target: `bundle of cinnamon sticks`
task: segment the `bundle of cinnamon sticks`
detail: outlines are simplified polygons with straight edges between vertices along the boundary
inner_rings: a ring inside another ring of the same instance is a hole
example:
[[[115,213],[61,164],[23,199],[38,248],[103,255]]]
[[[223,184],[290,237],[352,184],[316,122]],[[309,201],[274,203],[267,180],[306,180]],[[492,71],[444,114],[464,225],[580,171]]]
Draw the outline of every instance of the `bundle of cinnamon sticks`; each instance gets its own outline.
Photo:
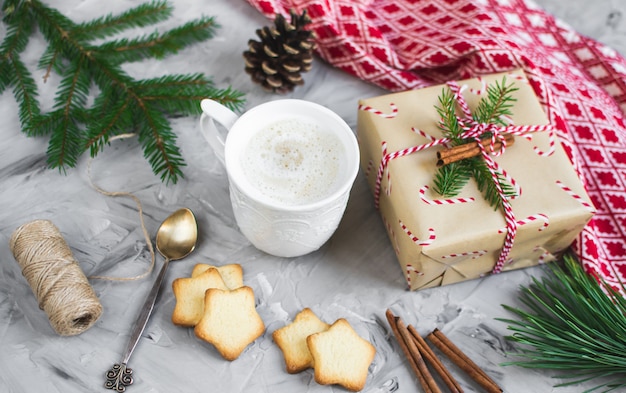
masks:
[[[385,313],[392,331],[425,393],[440,393],[441,391],[429,369],[426,363],[430,364],[431,368],[438,374],[451,393],[462,393],[463,389],[413,326],[405,324],[400,318],[396,316],[388,309]],[[426,338],[456,365],[489,393],[500,393],[504,391],[477,365],[468,357],[439,330],[435,328]]]
[[[471,142],[444,149],[437,152],[437,166],[441,166],[465,159],[477,156],[481,154],[481,148],[478,142]],[[513,135],[509,134],[504,134],[504,145],[507,147],[513,145],[514,141]],[[492,142],[490,138],[481,139],[480,143],[484,148],[488,148]],[[497,152],[503,148],[503,142],[498,140],[493,145],[493,150]]]

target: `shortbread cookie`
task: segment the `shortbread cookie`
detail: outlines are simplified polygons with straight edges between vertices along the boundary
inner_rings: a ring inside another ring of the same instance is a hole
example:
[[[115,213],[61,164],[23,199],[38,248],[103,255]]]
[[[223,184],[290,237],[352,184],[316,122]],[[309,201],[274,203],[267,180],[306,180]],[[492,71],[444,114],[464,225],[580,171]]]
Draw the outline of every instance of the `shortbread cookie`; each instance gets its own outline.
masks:
[[[376,351],[373,345],[359,336],[344,318],[337,320],[327,331],[313,334],[307,337],[307,344],[314,361],[314,377],[317,383],[325,385],[332,384],[338,384],[351,391],[361,391],[365,385],[369,367],[374,358]]]
[[[210,268],[214,268],[218,270],[228,289],[236,289],[244,285],[243,280],[243,270],[240,264],[230,264],[219,266],[215,266],[207,264],[196,264],[192,271],[191,277],[195,277],[201,274]]]
[[[255,300],[252,288],[245,286],[233,290],[207,289],[205,296],[205,312],[200,321],[195,327],[194,331],[197,337],[213,345],[226,360],[235,360],[244,351],[247,346],[263,334],[265,326],[255,307]]]
[[[293,322],[273,332],[273,339],[283,353],[287,372],[292,374],[300,372],[308,368],[313,367],[313,359],[307,345],[307,337],[312,334],[327,331],[330,325],[320,320],[309,308],[305,308],[301,312],[297,314]]]
[[[181,326],[192,327],[198,323],[204,313],[204,303],[206,290],[210,288],[228,289],[218,270],[214,268],[210,268],[195,277],[189,278],[178,278],[173,281],[172,286],[176,302],[172,317],[172,322],[177,325]]]

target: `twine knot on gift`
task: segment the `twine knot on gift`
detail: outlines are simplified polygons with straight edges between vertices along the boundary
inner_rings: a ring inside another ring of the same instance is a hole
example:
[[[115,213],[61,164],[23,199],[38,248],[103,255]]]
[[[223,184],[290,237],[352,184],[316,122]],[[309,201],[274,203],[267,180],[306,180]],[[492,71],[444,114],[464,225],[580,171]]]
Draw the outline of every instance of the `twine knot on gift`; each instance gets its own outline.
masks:
[[[480,121],[473,114],[463,95],[468,85],[459,86],[454,80],[446,84],[452,94],[454,103],[460,108],[461,116],[454,116],[462,132],[455,137],[447,136],[438,139],[420,130],[413,130],[431,141],[427,143],[409,147],[398,151],[388,152],[386,142],[382,142],[383,154],[377,171],[374,194],[376,208],[379,208],[382,181],[386,174],[388,184],[387,193],[391,192],[389,170],[388,165],[392,160],[441,145],[448,147],[453,142],[462,140],[463,144],[455,146],[460,148],[461,153],[446,154],[444,158],[439,153],[437,165],[442,166],[458,160],[481,155],[491,176],[491,180],[501,201],[500,205],[504,214],[506,225],[506,233],[503,246],[497,261],[492,270],[492,274],[500,273],[508,258],[509,254],[512,249],[518,226],[510,201],[521,194],[521,189],[514,180],[494,159],[504,153],[507,147],[513,143],[512,136],[528,136],[533,132],[552,131],[552,125],[513,125],[511,119],[507,116],[501,116],[493,122]],[[506,193],[501,184],[501,179],[505,179],[517,192],[512,196]],[[449,131],[442,118],[439,123],[439,127],[445,131]]]

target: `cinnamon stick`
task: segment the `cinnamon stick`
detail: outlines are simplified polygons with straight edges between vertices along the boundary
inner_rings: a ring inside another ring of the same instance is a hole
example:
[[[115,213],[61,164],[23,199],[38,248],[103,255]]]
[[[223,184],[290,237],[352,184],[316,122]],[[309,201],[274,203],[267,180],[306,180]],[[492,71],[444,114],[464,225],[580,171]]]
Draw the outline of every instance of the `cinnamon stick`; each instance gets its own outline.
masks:
[[[477,156],[481,154],[481,149],[478,142],[472,142],[441,150],[437,152],[437,166],[443,166],[460,160]],[[514,137],[510,134],[504,134],[506,146],[511,146],[514,142]],[[480,144],[486,148],[491,144],[491,138],[486,138],[481,140]],[[502,148],[502,142],[498,140],[494,144],[494,150],[497,151]]]
[[[477,365],[468,357],[438,329],[436,329],[426,337],[453,362],[489,393],[501,393],[503,390]]]
[[[406,326],[400,318],[396,319],[397,327],[408,348],[418,367],[429,387],[433,393],[441,393],[439,388],[427,367],[425,362],[414,341]]]
[[[414,343],[410,338],[408,331],[400,319],[397,317],[388,309],[386,312],[387,319],[393,333],[397,341],[405,355],[414,373],[417,377],[425,393],[441,393],[433,378],[426,366]],[[406,340],[401,332],[406,330],[405,336],[410,339]]]
[[[426,360],[440,376],[442,380],[447,386],[451,393],[463,393],[464,391],[450,372],[436,355],[417,331],[412,325],[408,325],[408,329],[419,351]]]

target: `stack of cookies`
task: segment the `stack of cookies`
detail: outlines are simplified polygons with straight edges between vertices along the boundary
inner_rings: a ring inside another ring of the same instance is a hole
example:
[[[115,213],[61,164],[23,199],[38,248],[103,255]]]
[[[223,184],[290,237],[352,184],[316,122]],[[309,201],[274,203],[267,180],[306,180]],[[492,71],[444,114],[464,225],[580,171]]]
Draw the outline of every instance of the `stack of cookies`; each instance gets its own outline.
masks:
[[[331,325],[322,321],[308,307],[297,314],[293,322],[274,331],[273,338],[283,353],[287,372],[292,373],[297,373],[309,368],[314,368],[314,376],[317,383],[325,385],[332,384],[338,384],[351,391],[361,391],[365,385],[369,367],[374,358],[376,351],[372,344],[358,335],[345,318],[338,319]]]
[[[243,268],[238,264],[229,264],[218,267],[206,264],[198,264],[193,267],[191,277],[176,278],[172,284],[176,302],[172,317],[173,323],[180,326],[193,327],[195,335],[199,338],[213,345],[224,358],[231,361],[237,359],[244,350],[265,331],[265,326],[255,307],[255,297],[252,288],[244,285],[243,280]]]

